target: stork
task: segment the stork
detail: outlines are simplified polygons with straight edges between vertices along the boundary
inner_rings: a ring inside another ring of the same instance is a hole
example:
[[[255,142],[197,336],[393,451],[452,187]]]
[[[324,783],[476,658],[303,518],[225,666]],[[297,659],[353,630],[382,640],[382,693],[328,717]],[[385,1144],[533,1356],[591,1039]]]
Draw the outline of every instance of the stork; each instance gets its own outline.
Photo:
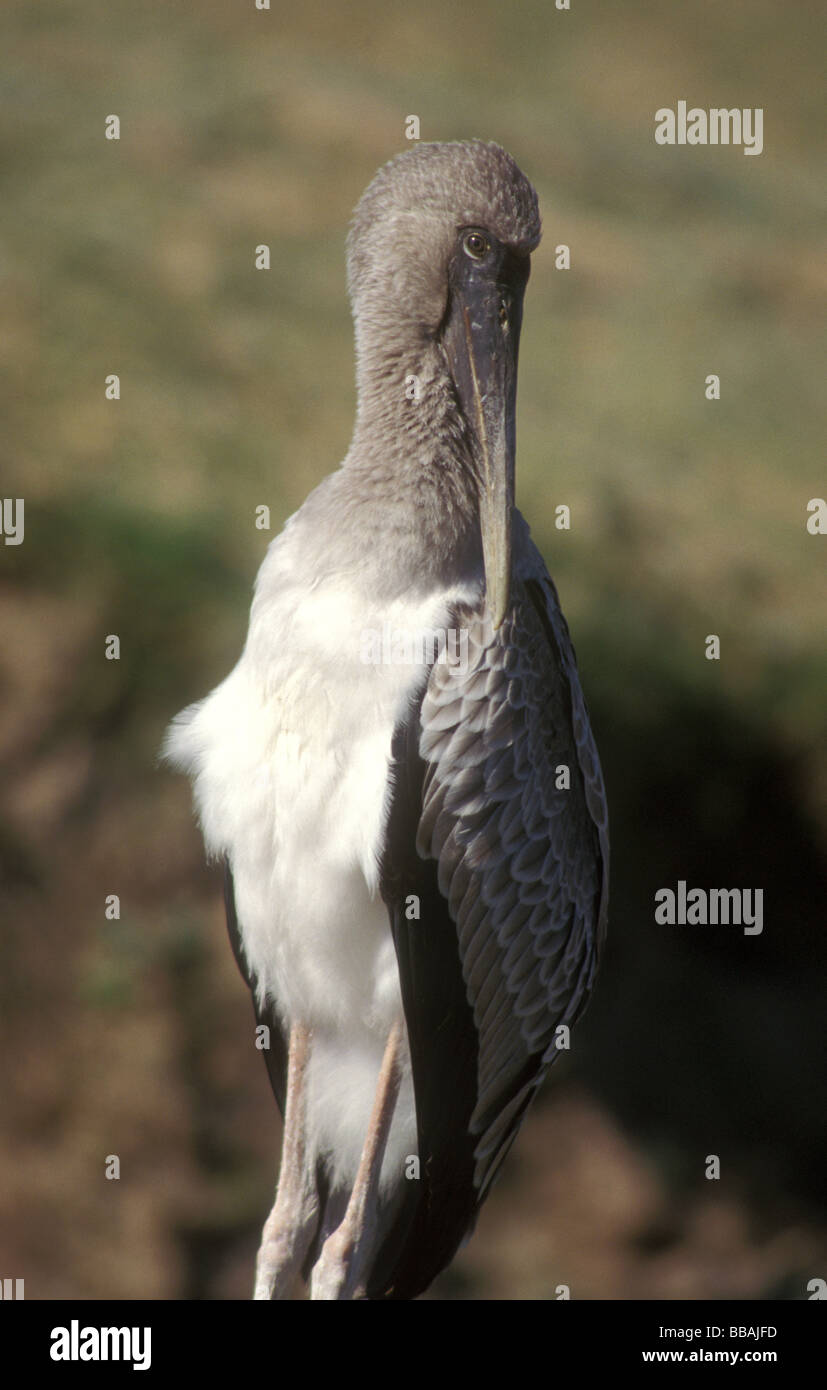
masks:
[[[567,628],[553,583],[514,502],[516,373],[523,295],[541,229],[536,192],[510,156],[494,143],[420,143],[380,169],[357,206],[348,239],[348,281],[356,334],[358,408],[352,441],[344,463],[315,489],[271,544],[257,578],[246,645],[236,668],[213,693],[178,716],[167,735],[167,758],[190,775],[206,847],[224,861],[227,917],[232,946],[270,1044],[264,1056],[284,1124],[279,1181],[258,1254],[254,1298],[289,1298],[299,1270],[309,1277],[311,1299],[412,1299],[425,1290],[466,1238],[536,1091],[589,997],[607,924],[608,828],[602,777]]]

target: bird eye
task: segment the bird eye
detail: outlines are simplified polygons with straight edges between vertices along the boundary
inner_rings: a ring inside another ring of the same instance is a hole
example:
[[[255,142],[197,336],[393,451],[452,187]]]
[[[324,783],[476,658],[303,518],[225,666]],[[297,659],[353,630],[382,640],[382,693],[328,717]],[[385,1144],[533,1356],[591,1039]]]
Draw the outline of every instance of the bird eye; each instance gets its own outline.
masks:
[[[467,255],[475,260],[482,260],[490,248],[490,243],[487,237],[483,233],[476,231],[470,231],[463,237],[463,247]]]

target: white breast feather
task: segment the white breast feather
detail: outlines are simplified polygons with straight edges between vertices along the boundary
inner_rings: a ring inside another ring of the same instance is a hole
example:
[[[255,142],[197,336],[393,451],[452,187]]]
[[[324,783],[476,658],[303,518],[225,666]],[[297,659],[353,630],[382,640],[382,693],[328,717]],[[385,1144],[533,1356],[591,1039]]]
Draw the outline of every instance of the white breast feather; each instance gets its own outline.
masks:
[[[272,544],[259,574],[247,644],[237,667],[213,693],[178,716],[167,735],[166,757],[193,778],[195,803],[209,853],[230,858],[243,948],[262,995],[274,1000],[285,1023],[301,1018],[314,1028],[314,1046],[310,1077],[310,1131],[319,1149],[336,1153],[335,1172],[342,1182],[353,1180],[366,1131],[382,1055],[392,1021],[403,1012],[388,912],[379,894],[379,868],[388,804],[388,776],[393,730],[424,673],[411,665],[365,665],[361,659],[363,629],[383,626],[414,631],[444,627],[451,603],[471,595],[440,593],[419,604],[375,605],[343,583],[301,582],[293,563],[298,532],[289,527]],[[382,1174],[389,1181],[398,1175],[407,1155],[417,1151],[414,1105],[409,1061]]]

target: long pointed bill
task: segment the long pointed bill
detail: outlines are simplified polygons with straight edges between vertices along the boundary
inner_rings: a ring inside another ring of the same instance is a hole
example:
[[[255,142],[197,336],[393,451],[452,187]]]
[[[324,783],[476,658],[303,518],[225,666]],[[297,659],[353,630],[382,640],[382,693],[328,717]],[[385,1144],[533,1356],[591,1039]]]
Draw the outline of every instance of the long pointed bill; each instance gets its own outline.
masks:
[[[480,478],[480,523],[486,585],[486,602],[495,630],[500,627],[507,611],[510,597],[512,517],[515,492],[515,432],[517,357],[522,308],[522,293],[527,272],[520,276],[521,283],[505,286],[489,277],[467,275],[457,288],[445,336],[446,349],[465,415],[477,441]]]

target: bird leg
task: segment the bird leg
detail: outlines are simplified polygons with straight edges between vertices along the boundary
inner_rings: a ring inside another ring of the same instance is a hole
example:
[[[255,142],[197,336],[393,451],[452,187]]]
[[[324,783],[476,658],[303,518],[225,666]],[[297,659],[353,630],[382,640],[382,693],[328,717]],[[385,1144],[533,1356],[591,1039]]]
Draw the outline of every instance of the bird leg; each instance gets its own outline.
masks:
[[[364,1297],[363,1269],[375,1235],[375,1212],[381,1169],[401,1082],[403,1031],[401,1022],[397,1021],[391,1029],[380,1070],[373,1108],[357,1174],[344,1217],[340,1225],[325,1241],[312,1273],[311,1300],[343,1300]]]
[[[311,1031],[305,1024],[294,1024],[290,1030],[286,1098],[280,1171],[274,1205],[265,1223],[256,1264],[254,1300],[285,1299],[289,1297],[293,1281],[313,1238],[319,1216],[319,1201],[312,1167],[307,1164],[305,1122],[305,1091],[311,1043]]]

